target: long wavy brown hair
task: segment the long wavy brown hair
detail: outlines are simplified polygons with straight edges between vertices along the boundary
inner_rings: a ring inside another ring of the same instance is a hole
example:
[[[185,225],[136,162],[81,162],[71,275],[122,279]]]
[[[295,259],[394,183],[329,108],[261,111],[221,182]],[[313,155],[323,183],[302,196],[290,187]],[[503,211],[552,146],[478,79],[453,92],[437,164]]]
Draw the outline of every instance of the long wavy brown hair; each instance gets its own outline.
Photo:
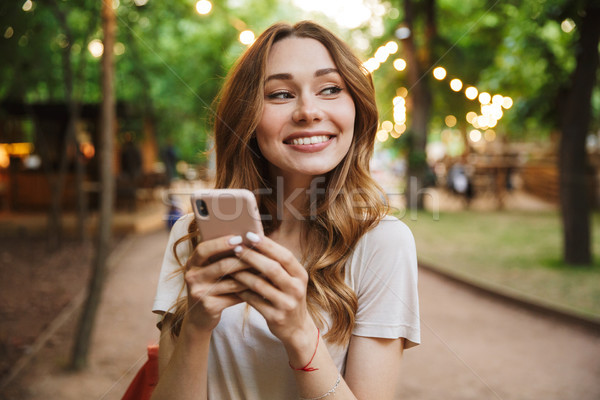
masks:
[[[359,60],[345,43],[326,29],[310,21],[305,21],[292,25],[277,22],[261,34],[235,64],[215,102],[214,134],[216,157],[215,188],[245,188],[255,192],[261,214],[271,218],[263,218],[263,227],[266,235],[276,230],[281,222],[277,217],[276,190],[268,175],[268,161],[262,156],[254,133],[262,115],[266,66],[272,44],[289,37],[315,39],[327,48],[354,102],[356,111],[353,139],[349,151],[342,161],[321,180],[325,188],[311,194],[312,204],[307,204],[302,234],[302,262],[307,269],[309,280],[307,291],[309,312],[320,326],[326,324],[321,312],[330,314],[332,323],[324,337],[335,343],[347,343],[351,336],[357,309],[357,296],[345,282],[345,265],[360,237],[373,227],[388,211],[384,192],[369,175],[369,161],[372,155],[378,122],[378,116],[372,79]],[[189,227],[189,234],[177,241],[174,248],[186,241],[195,246],[199,239],[194,221]],[[175,307],[175,321],[181,321],[186,310],[186,302],[183,298]],[[176,322],[175,335],[180,330]]]

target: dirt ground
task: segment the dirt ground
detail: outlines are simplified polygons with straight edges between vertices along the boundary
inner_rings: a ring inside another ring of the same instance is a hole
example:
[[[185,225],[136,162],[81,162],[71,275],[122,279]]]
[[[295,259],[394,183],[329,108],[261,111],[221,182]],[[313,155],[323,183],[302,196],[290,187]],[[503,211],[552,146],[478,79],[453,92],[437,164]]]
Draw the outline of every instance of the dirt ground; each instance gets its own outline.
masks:
[[[12,365],[24,354],[29,351],[35,340],[48,326],[65,306],[87,285],[90,271],[90,262],[93,252],[91,244],[82,244],[72,239],[64,241],[61,249],[52,251],[47,248],[46,239],[39,237],[0,238],[0,305],[0,377],[2,381]]]
[[[119,399],[135,374],[146,358],[146,346],[157,340],[156,318],[150,311],[158,278],[158,274],[167,239],[167,232],[162,230],[146,234],[137,234],[126,237],[119,241],[112,257],[115,261],[109,260],[108,273],[92,339],[87,368],[80,372],[71,372],[66,369],[80,312],[72,313],[21,373],[5,387],[0,389],[0,400],[77,399]]]

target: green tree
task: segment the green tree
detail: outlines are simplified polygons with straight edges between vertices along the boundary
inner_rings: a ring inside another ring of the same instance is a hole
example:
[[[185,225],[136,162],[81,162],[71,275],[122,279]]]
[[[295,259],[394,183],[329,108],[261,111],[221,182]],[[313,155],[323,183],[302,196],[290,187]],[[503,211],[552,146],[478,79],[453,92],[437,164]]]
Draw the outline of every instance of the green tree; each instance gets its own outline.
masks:
[[[426,87],[428,81],[432,96],[431,107],[424,101],[415,103],[415,108],[408,117],[411,135],[405,135],[396,143],[409,149],[414,141],[403,139],[415,137],[414,126],[421,126],[418,131],[430,138],[432,133],[441,130],[445,114],[457,115],[462,131],[467,129],[462,116],[478,103],[466,101],[464,94],[448,91],[447,81],[429,80],[427,75],[435,65],[443,65],[449,73],[468,83],[492,93],[501,93],[515,99],[514,106],[505,115],[496,130],[510,138],[547,140],[551,132],[562,131],[560,144],[561,204],[564,232],[564,259],[569,264],[589,264],[591,260],[589,249],[589,194],[586,190],[590,166],[585,153],[585,139],[589,131],[600,128],[600,90],[595,83],[598,67],[597,31],[589,27],[596,16],[597,1],[548,0],[532,2],[471,0],[464,2],[453,0],[440,0],[436,1],[437,35],[429,46],[427,36],[427,18],[416,19],[404,6],[409,5],[419,11],[412,14],[426,16],[427,1],[406,0],[395,4],[400,12],[398,18],[388,22],[387,36],[378,41],[388,40],[398,26],[411,25],[412,44],[404,39],[399,54],[408,60],[407,72],[398,73],[387,67],[375,73],[376,84],[388,103],[396,87],[405,86],[409,88],[409,96],[421,97],[419,86]],[[411,62],[420,71],[417,86],[410,70]],[[430,116],[424,130],[420,122],[428,112]],[[381,113],[385,118],[389,112],[389,107],[384,106]],[[416,62],[414,52],[412,46],[416,46]]]
[[[114,49],[116,32],[116,19],[114,10],[109,2],[103,1],[101,10],[103,38],[104,52],[102,58],[102,73],[101,136],[101,205],[96,250],[92,275],[89,285],[88,296],[80,319],[70,366],[75,370],[83,369],[86,365],[92,333],[105,279],[112,232],[112,216],[114,204],[114,173],[113,169],[115,120],[116,115],[115,102],[114,73]]]
[[[496,65],[488,70],[484,79],[491,83],[510,87],[518,97],[516,108],[509,122],[513,132],[539,131],[543,137],[552,131],[561,131],[557,157],[560,177],[560,198],[563,227],[563,257],[566,264],[579,265],[591,264],[590,229],[590,166],[585,147],[586,138],[591,129],[597,129],[600,125],[600,104],[592,102],[593,95],[600,96],[600,91],[596,84],[598,69],[599,5],[597,1],[586,1],[547,0],[542,2],[509,2],[499,7],[499,14],[511,23],[506,25],[504,39],[498,52]]]
[[[600,36],[600,4],[589,1],[574,11],[584,11],[580,13],[572,13],[580,25],[579,36],[575,49],[576,57],[576,66],[571,75],[565,105],[560,109],[561,121],[561,137],[559,154],[562,221],[563,221],[564,257],[565,262],[574,265],[591,265],[592,261],[591,253],[590,210],[588,187],[591,180],[589,172],[590,167],[586,152],[586,141],[591,118],[591,101],[592,91],[595,86],[599,63],[599,54],[598,47]],[[582,13],[583,17],[577,18]]]

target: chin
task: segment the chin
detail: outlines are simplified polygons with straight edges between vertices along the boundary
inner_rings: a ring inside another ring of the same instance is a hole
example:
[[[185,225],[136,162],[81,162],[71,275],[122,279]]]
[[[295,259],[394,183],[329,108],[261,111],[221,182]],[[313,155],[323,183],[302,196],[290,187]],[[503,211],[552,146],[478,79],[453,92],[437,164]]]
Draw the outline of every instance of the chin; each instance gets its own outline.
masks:
[[[330,166],[314,166],[314,165],[307,168],[300,170],[295,171],[300,174],[312,176],[318,176],[327,174],[335,168],[337,164],[336,165]]]

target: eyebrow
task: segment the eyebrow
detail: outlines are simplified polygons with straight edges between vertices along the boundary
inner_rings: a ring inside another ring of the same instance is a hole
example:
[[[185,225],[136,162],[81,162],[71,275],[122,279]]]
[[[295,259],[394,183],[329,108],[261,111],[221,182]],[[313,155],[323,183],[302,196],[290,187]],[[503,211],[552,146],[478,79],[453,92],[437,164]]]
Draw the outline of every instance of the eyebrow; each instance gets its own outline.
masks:
[[[293,75],[289,73],[277,73],[279,74],[275,74],[268,76],[265,82],[267,82],[271,80],[289,80],[293,79]],[[333,73],[338,74],[339,74],[339,71],[335,68],[323,68],[325,69],[320,69],[315,72],[313,76],[318,77]]]

